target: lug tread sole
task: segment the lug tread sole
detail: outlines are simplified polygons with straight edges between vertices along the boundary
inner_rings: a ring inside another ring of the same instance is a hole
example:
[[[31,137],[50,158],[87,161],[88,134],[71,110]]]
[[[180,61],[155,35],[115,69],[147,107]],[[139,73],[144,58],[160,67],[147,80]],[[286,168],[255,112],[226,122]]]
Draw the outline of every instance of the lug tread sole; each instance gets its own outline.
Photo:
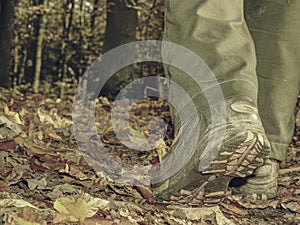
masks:
[[[172,195],[168,201],[165,200],[161,203],[170,204],[181,204],[193,206],[217,204],[221,202],[225,197],[231,194],[228,190],[228,185],[232,178],[237,177],[243,178],[252,174],[254,170],[263,165],[265,159],[269,155],[270,149],[264,148],[257,135],[259,134],[253,133],[253,139],[242,143],[238,148],[220,152],[218,156],[205,171],[200,172],[202,175],[207,176],[207,180],[204,182],[197,188],[191,191],[182,189],[179,196]]]

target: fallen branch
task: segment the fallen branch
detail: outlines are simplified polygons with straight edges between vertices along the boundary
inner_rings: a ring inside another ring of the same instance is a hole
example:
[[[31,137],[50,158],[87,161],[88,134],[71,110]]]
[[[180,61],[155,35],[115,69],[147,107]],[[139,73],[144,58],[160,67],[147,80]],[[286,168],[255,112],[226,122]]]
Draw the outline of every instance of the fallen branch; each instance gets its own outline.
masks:
[[[279,172],[280,175],[293,172],[300,172],[300,167],[294,167],[294,168],[280,169]]]

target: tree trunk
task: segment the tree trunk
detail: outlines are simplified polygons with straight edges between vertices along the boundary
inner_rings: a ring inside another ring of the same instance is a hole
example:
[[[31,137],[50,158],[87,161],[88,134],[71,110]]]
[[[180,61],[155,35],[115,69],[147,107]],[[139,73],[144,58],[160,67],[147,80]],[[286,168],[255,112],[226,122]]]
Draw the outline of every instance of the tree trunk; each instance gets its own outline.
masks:
[[[135,9],[128,8],[125,4],[123,0],[107,0],[107,20],[105,37],[104,42],[104,46],[103,50],[106,52],[122,44],[129,43],[127,42],[135,41],[137,20],[137,13]]]
[[[98,8],[99,0],[94,0],[94,4],[93,11],[91,17],[91,29],[94,30],[95,28],[95,24],[96,16]]]
[[[81,0],[80,3],[79,7],[80,11],[80,15],[79,13],[80,17],[79,18],[80,26],[80,27],[84,26],[84,14],[85,16],[84,9],[84,0]]]
[[[107,10],[108,8],[107,17],[106,32],[105,34],[103,51],[106,52],[114,48],[126,43],[132,42],[136,40],[137,13],[135,9],[128,8],[124,2],[124,0],[107,0]],[[113,99],[124,86],[128,83],[134,79],[135,73],[134,66],[132,65],[121,70],[112,77],[107,83],[103,89],[100,93],[100,95],[103,95]]]
[[[19,75],[17,84],[19,85],[26,82],[25,75],[25,70],[27,61],[27,57],[28,53],[27,52],[27,48],[24,48],[23,53],[23,57],[22,62],[20,67],[21,67],[20,71],[20,75]]]
[[[13,72],[12,81],[13,87],[17,86],[18,84],[18,80],[20,79],[20,75],[19,71],[20,65],[19,51],[20,47],[18,44],[19,42],[19,38],[18,34],[14,34],[15,38],[14,39],[15,46],[13,50]]]
[[[37,93],[39,88],[40,80],[42,65],[42,52],[43,46],[44,34],[46,22],[46,16],[42,14],[40,15],[39,16],[39,25],[37,41],[36,58],[35,66],[35,70],[33,86],[33,91]],[[43,3],[46,7],[47,3],[47,0],[40,0],[39,3],[41,6]]]
[[[65,13],[66,17],[64,21],[63,39],[61,47],[61,56],[62,60],[61,65],[61,71],[59,75],[60,80],[63,81],[66,75],[68,67],[67,47],[71,38],[71,29],[73,21],[74,12],[75,4],[75,0],[68,0],[66,5],[65,8]],[[69,7],[71,3],[71,8],[69,11]]]
[[[9,74],[10,74],[11,58],[11,43],[13,35],[13,23],[14,13],[15,1],[13,0],[0,0],[0,54],[0,86],[7,88],[11,88],[11,82]]]

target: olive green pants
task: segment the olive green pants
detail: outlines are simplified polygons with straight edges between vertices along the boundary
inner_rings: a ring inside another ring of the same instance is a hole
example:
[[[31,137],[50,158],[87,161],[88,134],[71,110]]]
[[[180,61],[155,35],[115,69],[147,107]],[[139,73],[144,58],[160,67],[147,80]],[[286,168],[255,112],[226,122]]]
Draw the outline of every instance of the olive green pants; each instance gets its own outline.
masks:
[[[294,110],[299,91],[300,79],[300,0],[188,0],[165,0],[165,33],[164,40],[177,43],[191,50],[201,57],[214,73],[222,90],[225,99],[235,96],[249,96],[257,103],[260,116],[264,127],[270,141],[272,149],[271,158],[281,161],[285,159],[287,148],[291,140],[294,129]],[[167,75],[185,89],[193,99],[198,110],[208,105],[207,101],[203,92],[193,80],[181,71],[171,66],[166,66],[165,70]]]

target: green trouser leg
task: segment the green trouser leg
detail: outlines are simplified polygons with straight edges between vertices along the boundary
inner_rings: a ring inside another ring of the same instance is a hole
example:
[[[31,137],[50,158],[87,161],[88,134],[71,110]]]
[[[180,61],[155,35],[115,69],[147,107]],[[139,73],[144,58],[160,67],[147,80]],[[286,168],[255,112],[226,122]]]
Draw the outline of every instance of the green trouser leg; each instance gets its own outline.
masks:
[[[294,111],[299,91],[300,77],[300,65],[299,67],[300,58],[300,0],[245,0],[245,16],[249,29],[254,41],[255,45],[257,61],[257,72],[259,89],[258,96],[258,107],[260,116],[272,148],[270,157],[281,161],[285,159],[286,152],[294,131]]]
[[[173,66],[165,66],[166,74],[189,94],[196,107],[192,112],[187,106],[189,102],[176,93],[176,85],[170,85],[171,100],[176,99],[175,110],[172,114],[176,132],[181,127],[172,147],[172,151],[166,155],[158,170],[152,178],[152,183],[156,194],[162,199],[167,199],[176,194],[182,189],[194,190],[200,187],[204,202],[219,200],[226,194],[229,181],[234,177],[246,177],[263,164],[264,159],[268,157],[270,147],[260,120],[257,110],[257,104],[258,86],[256,72],[256,58],[254,44],[244,18],[244,0],[225,1],[221,0],[166,0],[165,17],[165,33],[164,40],[176,43],[191,50],[204,61],[213,73],[217,81],[207,76],[208,72],[200,67],[194,66],[195,62],[190,63],[190,58],[181,49],[182,57],[178,56],[179,51],[166,45],[162,45],[162,57]],[[184,62],[193,72],[197,71],[196,82],[186,74],[174,67]],[[221,89],[224,98],[220,98],[216,95],[209,95]],[[227,117],[223,120],[214,123],[213,117]],[[198,199],[192,194],[191,199],[179,199],[190,202]],[[200,132],[196,132],[195,127],[199,127]],[[194,140],[198,141],[195,145],[191,144]],[[193,138],[199,134],[199,139]],[[195,123],[199,117],[199,124]],[[207,89],[201,90],[200,86]],[[177,117],[184,114],[180,119]]]
[[[244,19],[244,4],[243,0],[232,0],[228,1],[218,0],[165,0],[165,31],[164,40],[174,42],[191,50],[201,57],[210,68],[216,77],[221,88],[225,99],[235,96],[246,96],[251,97],[255,103],[257,99],[257,79],[255,71],[256,63],[254,44]],[[186,90],[193,99],[198,111],[208,106],[208,103],[202,90],[187,75],[175,68],[170,66],[165,66],[165,71],[168,76]],[[175,131],[180,125],[179,119],[175,117]],[[172,55],[171,51],[168,55]]]

